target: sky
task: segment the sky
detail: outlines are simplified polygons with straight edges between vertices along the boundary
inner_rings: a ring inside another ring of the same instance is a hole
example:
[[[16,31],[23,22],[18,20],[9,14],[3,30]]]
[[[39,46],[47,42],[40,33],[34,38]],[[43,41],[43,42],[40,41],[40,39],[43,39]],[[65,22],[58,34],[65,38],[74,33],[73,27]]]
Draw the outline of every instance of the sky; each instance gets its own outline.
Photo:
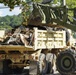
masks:
[[[21,13],[21,11],[19,7],[15,7],[11,12],[10,9],[11,8],[0,9],[0,17],[1,17],[8,15],[10,16],[15,15],[19,15],[17,14]],[[0,7],[6,7],[2,4],[0,4]]]

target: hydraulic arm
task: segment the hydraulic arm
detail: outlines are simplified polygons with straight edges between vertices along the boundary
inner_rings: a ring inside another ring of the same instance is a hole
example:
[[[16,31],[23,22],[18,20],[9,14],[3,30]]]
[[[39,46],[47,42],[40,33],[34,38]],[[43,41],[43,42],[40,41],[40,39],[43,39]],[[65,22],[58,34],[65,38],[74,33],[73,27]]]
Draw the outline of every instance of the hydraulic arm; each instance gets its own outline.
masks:
[[[33,10],[32,14],[35,21],[36,23],[34,23],[34,21],[28,22],[30,23],[28,24],[32,24],[32,22],[33,22],[34,25],[37,25],[37,23],[38,21],[38,25],[47,25],[49,24],[49,26],[52,25],[56,24],[57,26],[61,26],[65,27],[74,31],[76,31],[76,17],[75,12],[76,14],[76,8],[70,8],[72,9],[66,8],[68,7],[64,4],[66,3],[63,3],[63,6],[54,6],[54,7],[47,4],[35,3],[33,5]],[[73,15],[71,15],[70,16],[69,11],[71,11]]]

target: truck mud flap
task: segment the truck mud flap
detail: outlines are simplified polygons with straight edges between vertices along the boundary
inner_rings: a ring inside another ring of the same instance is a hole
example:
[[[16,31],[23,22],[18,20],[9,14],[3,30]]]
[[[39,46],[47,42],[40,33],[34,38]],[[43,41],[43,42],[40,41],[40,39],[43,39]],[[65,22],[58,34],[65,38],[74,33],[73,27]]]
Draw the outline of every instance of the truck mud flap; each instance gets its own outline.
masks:
[[[38,69],[39,71],[38,66],[38,62],[36,61],[30,61],[30,66],[29,71],[29,75],[38,75],[39,72]]]

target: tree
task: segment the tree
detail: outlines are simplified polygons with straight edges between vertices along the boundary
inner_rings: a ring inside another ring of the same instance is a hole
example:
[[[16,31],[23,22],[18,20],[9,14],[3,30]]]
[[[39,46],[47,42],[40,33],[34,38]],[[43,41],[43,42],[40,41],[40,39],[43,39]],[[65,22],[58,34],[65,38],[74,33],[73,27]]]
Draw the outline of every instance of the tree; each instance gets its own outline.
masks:
[[[76,0],[66,0],[66,4],[67,4],[69,8],[73,8],[76,7]]]
[[[22,19],[21,14],[17,15],[9,16],[8,15],[4,17],[0,17],[0,28],[3,28],[1,27],[6,28],[10,28],[21,25],[22,23]]]
[[[20,5],[22,0],[0,0],[0,3],[2,3],[6,6],[11,7],[9,8],[13,9],[15,5]]]
[[[13,27],[21,25],[22,21],[22,19],[20,15],[16,16],[17,15],[14,15],[10,17],[10,23],[11,21],[10,26]]]
[[[16,6],[22,5],[24,5],[22,6],[27,5],[27,3],[32,2],[42,2],[44,0],[0,0],[0,3],[2,3],[6,6],[7,6],[12,9]],[[76,7],[76,0],[66,0],[66,3],[70,9],[71,8]],[[59,2],[58,1],[62,2],[64,0],[51,0],[55,3]]]
[[[31,4],[33,2],[40,2],[40,3],[44,0],[0,0],[0,3],[2,3],[10,8],[10,10],[14,9],[15,6],[20,6],[22,10],[23,19],[26,24],[27,24],[27,20],[28,20],[31,13],[30,8],[32,7]],[[75,3],[76,0],[66,0],[66,3],[68,8],[72,8],[76,7],[76,1]],[[52,3],[62,2],[64,0],[51,0],[54,2]],[[73,13],[73,11],[69,11],[71,12],[67,13],[72,15]],[[50,2],[50,4],[51,4],[51,3]]]

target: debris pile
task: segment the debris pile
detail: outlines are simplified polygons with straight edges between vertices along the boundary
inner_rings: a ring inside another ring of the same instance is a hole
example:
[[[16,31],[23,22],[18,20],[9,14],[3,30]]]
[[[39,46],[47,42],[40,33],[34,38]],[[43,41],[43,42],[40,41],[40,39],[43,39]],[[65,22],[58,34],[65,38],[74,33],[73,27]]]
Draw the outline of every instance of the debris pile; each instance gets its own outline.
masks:
[[[22,26],[22,25],[18,27],[15,27],[15,29],[12,29],[10,33],[9,31],[5,36],[4,40],[0,42],[0,44],[5,45],[23,45],[27,47],[28,46],[33,46],[33,41],[32,43],[33,39],[33,29],[31,29],[28,27]]]

